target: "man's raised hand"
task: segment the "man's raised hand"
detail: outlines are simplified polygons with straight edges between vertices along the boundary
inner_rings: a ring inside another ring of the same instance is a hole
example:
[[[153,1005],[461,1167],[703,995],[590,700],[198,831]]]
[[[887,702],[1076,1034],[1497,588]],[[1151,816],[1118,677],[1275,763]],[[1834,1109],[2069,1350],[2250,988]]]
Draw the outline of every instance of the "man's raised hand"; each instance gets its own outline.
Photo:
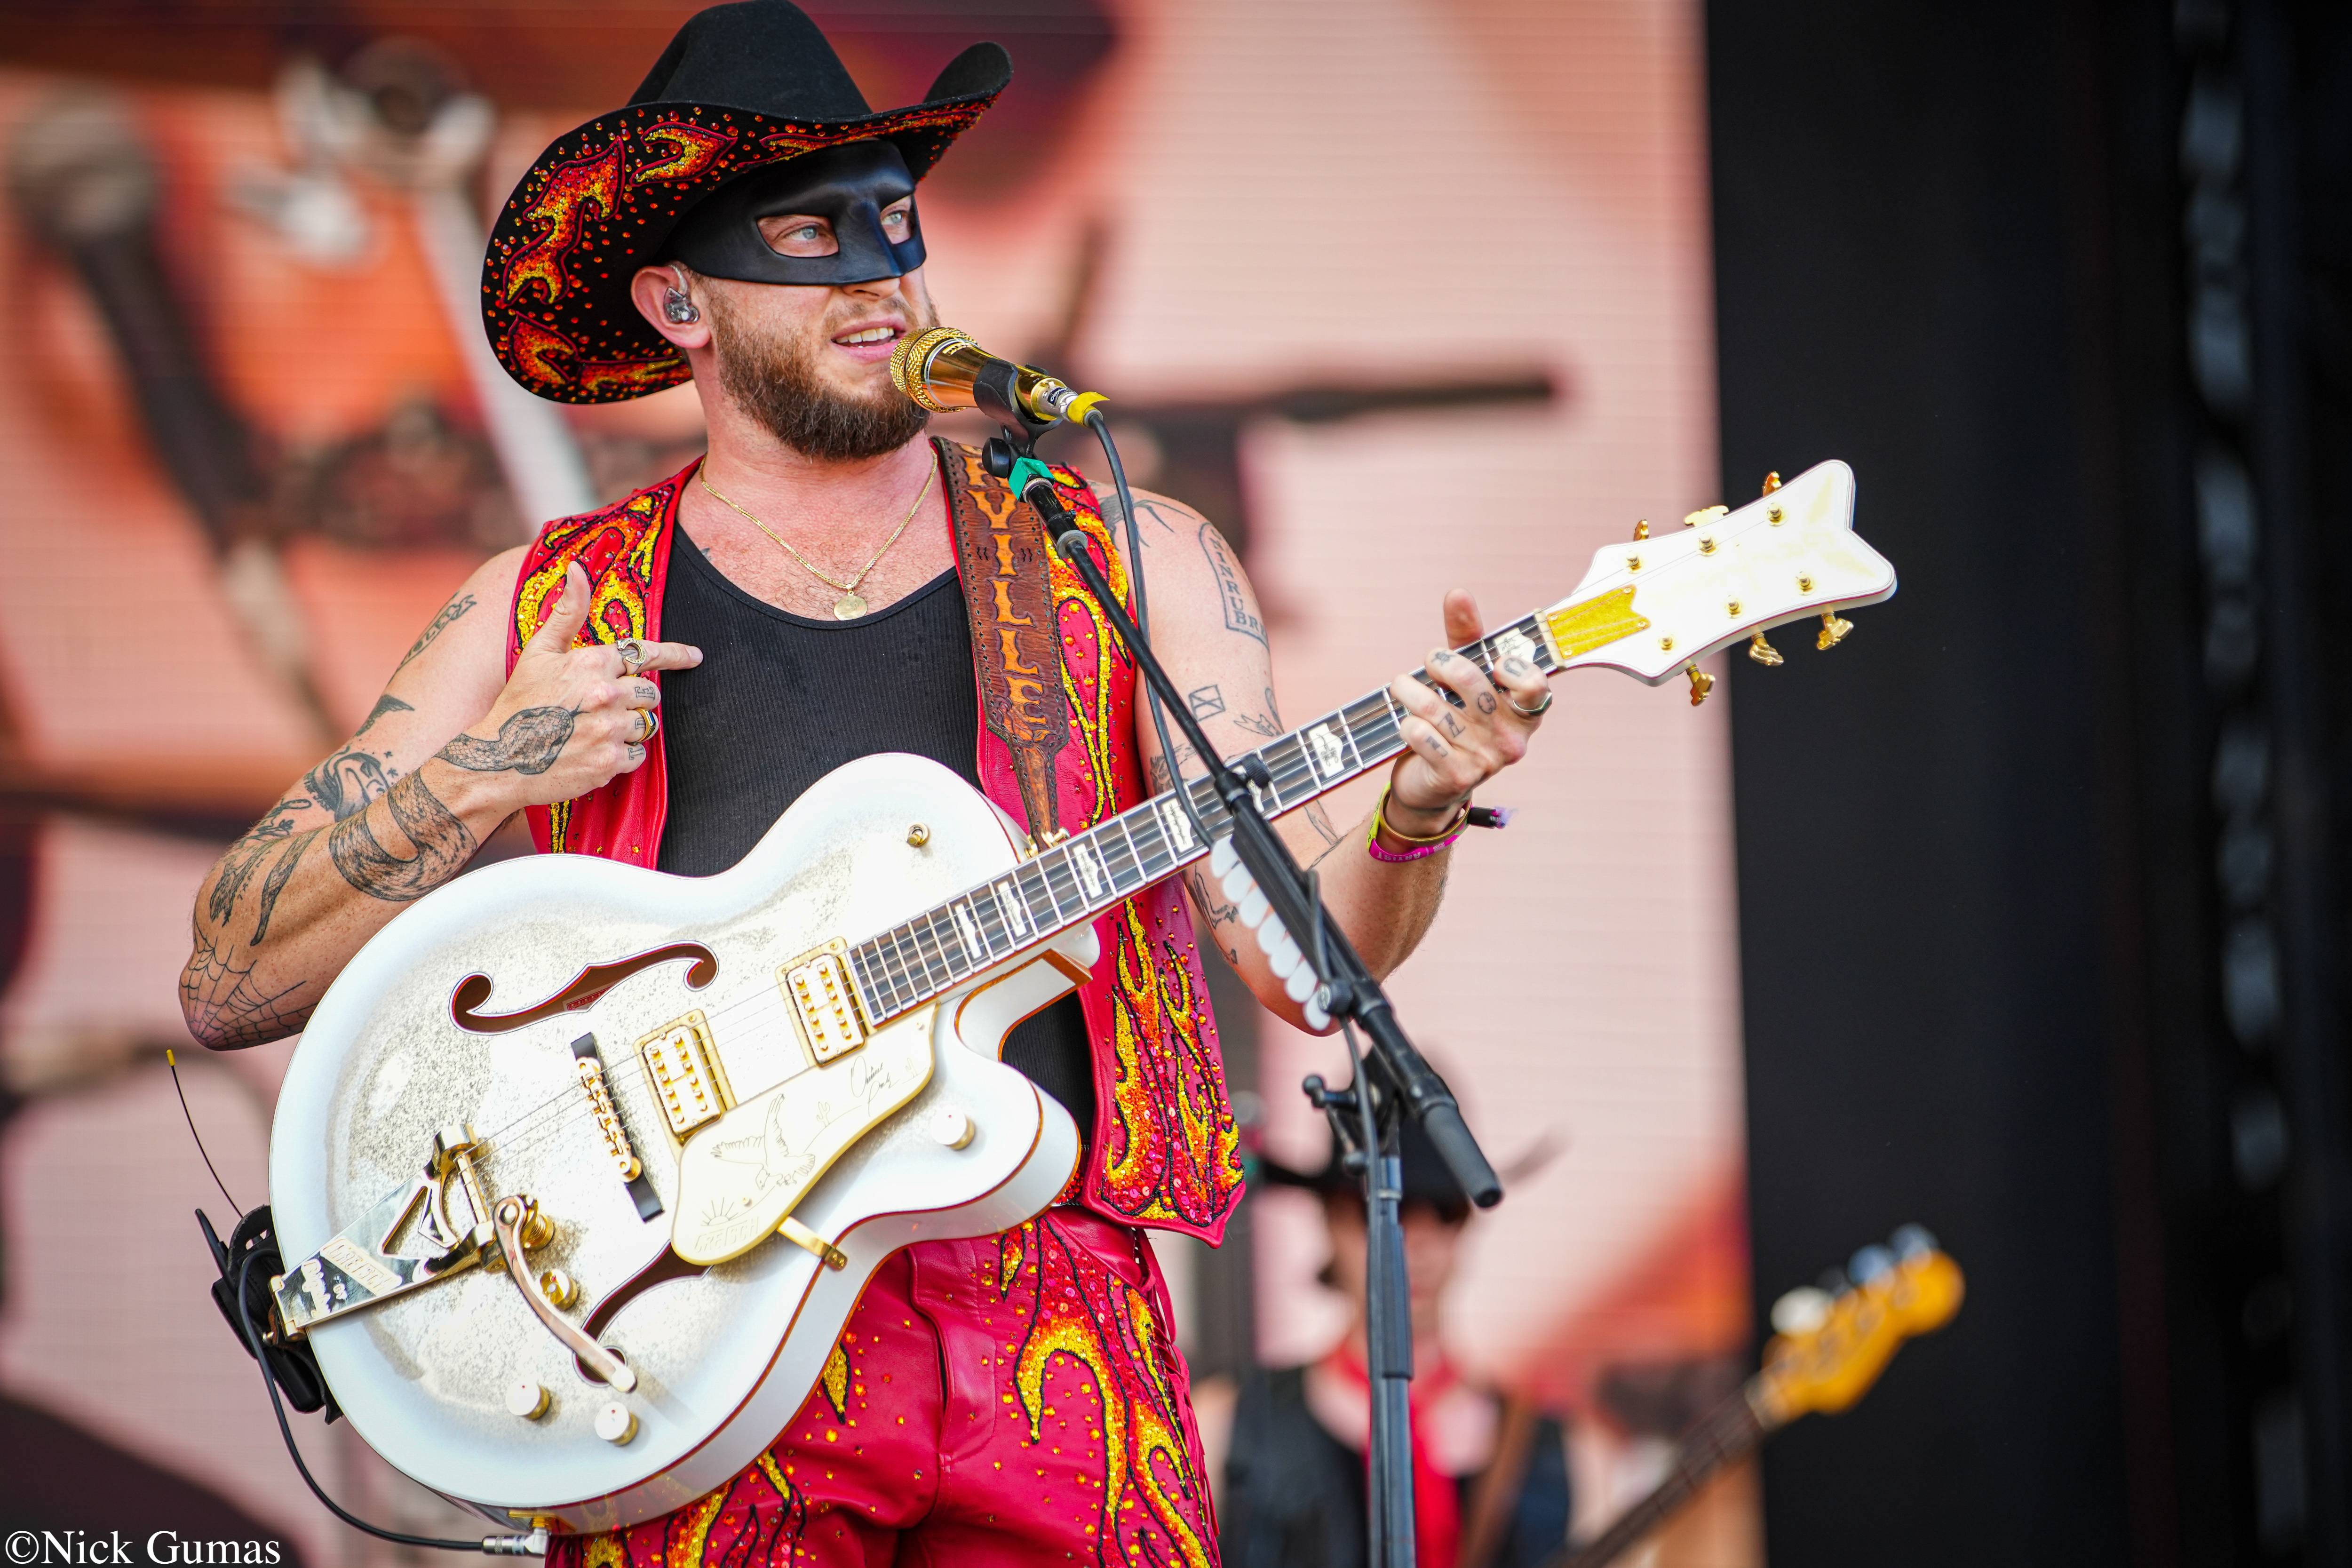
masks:
[[[560,595],[541,629],[523,646],[510,676],[488,712],[436,753],[441,761],[473,773],[509,774],[518,805],[552,804],[586,794],[642,763],[661,695],[646,672],[691,668],[701,663],[701,651],[688,645],[637,640],[634,667],[613,644],[572,645],[587,615],[591,585],[576,562],[569,566]]]
[[[1470,659],[1441,647],[1433,651],[1426,668],[1431,679],[1463,699],[1459,709],[1411,676],[1399,676],[1390,689],[1407,714],[1400,729],[1408,749],[1392,771],[1388,818],[1392,827],[1417,835],[1434,834],[1454,819],[1477,786],[1523,758],[1547,704],[1548,686],[1544,674],[1516,656],[1499,664],[1491,681]],[[1446,594],[1443,607],[1446,636],[1454,646],[1467,645],[1482,636],[1482,619],[1469,594],[1458,589]]]

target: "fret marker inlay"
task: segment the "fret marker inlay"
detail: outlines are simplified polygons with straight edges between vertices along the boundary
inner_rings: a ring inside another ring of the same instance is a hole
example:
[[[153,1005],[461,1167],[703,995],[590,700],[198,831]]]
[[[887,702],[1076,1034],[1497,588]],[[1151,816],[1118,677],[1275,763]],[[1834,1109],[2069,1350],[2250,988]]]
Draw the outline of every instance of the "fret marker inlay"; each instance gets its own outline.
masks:
[[[1307,734],[1318,772],[1325,781],[1336,779],[1343,770],[1345,764],[1344,745],[1328,723],[1316,725]]]
[[[1091,843],[1084,840],[1072,842],[1067,855],[1075,866],[1087,899],[1090,902],[1101,897],[1107,885],[1106,876],[1097,854]]]
[[[1008,881],[1001,881],[994,884],[999,904],[1011,929],[1016,937],[1024,937],[1029,934],[1031,927],[1024,904],[1016,889]]]

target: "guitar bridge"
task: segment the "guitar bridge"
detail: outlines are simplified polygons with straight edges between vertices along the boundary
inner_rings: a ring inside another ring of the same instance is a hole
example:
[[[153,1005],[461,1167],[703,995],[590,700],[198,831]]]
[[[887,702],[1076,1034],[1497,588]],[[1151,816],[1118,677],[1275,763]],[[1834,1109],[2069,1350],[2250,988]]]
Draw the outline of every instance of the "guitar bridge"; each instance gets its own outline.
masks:
[[[784,965],[781,971],[782,988],[799,1023],[814,1061],[820,1065],[861,1047],[867,1036],[866,1000],[857,993],[847,962],[846,942],[837,940]]]
[[[694,1131],[720,1116],[736,1102],[712,1044],[705,1013],[698,1008],[639,1041],[639,1052],[656,1098],[674,1134],[682,1140]]]
[[[627,1190],[641,1219],[650,1219],[662,1211],[662,1203],[645,1173],[606,1082],[596,1037],[592,1033],[576,1038],[572,1046],[578,1079],[592,1109],[593,1120],[614,1167]]]

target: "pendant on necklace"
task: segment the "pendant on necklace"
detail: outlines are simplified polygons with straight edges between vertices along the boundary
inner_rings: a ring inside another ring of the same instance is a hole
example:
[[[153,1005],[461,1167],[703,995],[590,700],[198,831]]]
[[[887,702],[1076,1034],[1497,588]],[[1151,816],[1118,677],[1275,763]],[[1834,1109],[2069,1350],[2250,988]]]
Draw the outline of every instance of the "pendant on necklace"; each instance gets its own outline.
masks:
[[[852,590],[845,593],[833,607],[833,613],[838,620],[847,620],[860,617],[867,612],[867,601]]]

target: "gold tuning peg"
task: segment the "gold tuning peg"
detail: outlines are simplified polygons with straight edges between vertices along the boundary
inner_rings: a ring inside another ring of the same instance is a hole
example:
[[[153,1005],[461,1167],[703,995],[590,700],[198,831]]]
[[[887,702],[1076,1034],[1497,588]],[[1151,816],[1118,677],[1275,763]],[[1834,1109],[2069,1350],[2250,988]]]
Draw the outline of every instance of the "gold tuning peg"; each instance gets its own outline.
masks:
[[[1711,691],[1714,682],[1714,677],[1699,669],[1694,660],[1685,667],[1690,684],[1690,701],[1693,708],[1701,705]]]
[[[1760,493],[1768,495],[1780,487],[1782,482],[1778,471],[1770,471],[1765,476]]]
[[[1696,527],[1727,515],[1729,509],[1723,505],[1716,505],[1687,514],[1684,520],[1685,527]]]
[[[1633,537],[1635,542],[1646,540],[1650,535],[1650,528],[1647,520],[1638,520]]]
[[[1783,656],[1768,642],[1762,630],[1759,629],[1752,634],[1748,652],[1750,658],[1757,663],[1768,667],[1781,666],[1785,661]]]
[[[1853,630],[1852,623],[1835,614],[1833,610],[1822,611],[1822,626],[1817,637],[1817,649],[1826,651],[1843,641]]]

